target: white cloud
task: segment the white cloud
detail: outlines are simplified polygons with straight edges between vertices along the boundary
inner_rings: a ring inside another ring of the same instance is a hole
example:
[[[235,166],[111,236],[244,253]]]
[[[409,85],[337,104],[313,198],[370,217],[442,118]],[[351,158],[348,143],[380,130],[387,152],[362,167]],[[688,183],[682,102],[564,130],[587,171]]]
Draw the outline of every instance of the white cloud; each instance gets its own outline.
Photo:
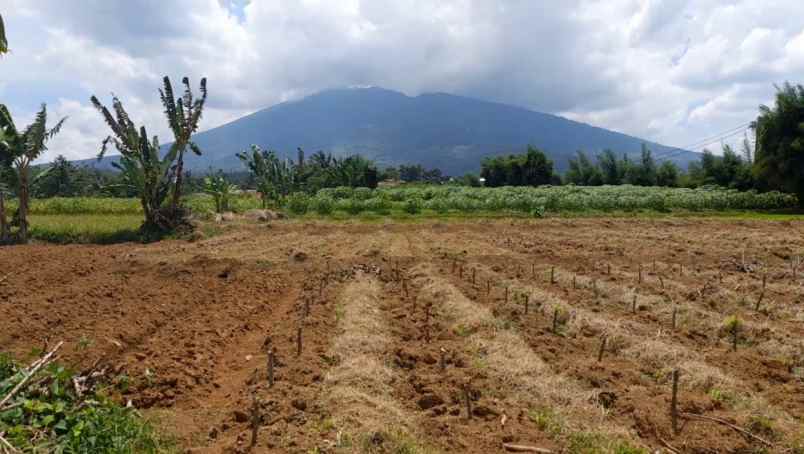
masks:
[[[411,94],[440,91],[505,102],[555,113],[678,147],[753,119],[758,104],[771,101],[774,83],[797,79],[804,68],[804,3],[794,0],[586,0],[556,1],[416,0],[144,0],[121,2],[98,0],[0,0],[13,53],[0,61],[0,98],[23,117],[30,116],[42,100],[50,103],[53,114],[71,115],[68,125],[52,144],[50,154],[62,153],[70,157],[92,157],[107,130],[87,99],[94,93],[108,102],[112,91],[121,97],[134,117],[168,141],[156,91],[163,73],[178,81],[181,76],[208,77],[211,97],[202,128],[206,129],[263,107],[331,87],[377,85]]]

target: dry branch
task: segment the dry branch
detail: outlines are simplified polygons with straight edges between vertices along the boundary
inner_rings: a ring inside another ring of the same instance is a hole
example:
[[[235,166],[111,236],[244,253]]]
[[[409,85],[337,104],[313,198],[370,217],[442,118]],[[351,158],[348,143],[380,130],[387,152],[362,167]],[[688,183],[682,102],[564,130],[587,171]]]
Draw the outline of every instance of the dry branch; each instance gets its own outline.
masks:
[[[554,452],[548,449],[531,446],[523,445],[519,445],[507,443],[503,443],[503,448],[508,451],[513,452],[528,452],[539,453],[546,454]]]
[[[44,356],[32,364],[25,376],[0,402],[0,409],[2,409],[6,403],[12,399],[17,393],[23,389],[31,378],[44,366],[52,362],[55,353],[60,349],[64,341],[60,341],[53,349]]]
[[[719,423],[728,427],[746,436],[762,443],[768,446],[773,446],[772,443],[752,433],[729,422],[725,420],[720,418],[702,415],[691,413],[682,413],[681,416],[689,418],[704,420],[715,422]]]
[[[671,445],[665,440],[661,438],[659,438],[659,440],[671,453],[676,454],[680,454],[680,451],[679,451]]]
[[[0,448],[2,448],[2,452],[5,453],[19,453],[20,451],[15,448],[3,437],[4,433],[0,433]]]

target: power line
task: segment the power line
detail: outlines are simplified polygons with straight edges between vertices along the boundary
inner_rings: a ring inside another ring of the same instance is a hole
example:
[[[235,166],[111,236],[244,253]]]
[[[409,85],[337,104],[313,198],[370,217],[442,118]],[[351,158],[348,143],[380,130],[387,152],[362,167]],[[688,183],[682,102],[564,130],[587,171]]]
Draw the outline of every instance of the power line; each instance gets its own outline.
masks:
[[[688,149],[698,147],[711,143],[718,140],[723,136],[727,136],[732,135],[735,133],[742,132],[749,128],[752,122],[748,122],[732,128],[720,133],[694,142],[681,148]]]
[[[655,154],[655,159],[660,160],[666,160],[680,155],[688,151],[704,147],[704,146],[719,142],[727,138],[743,133],[749,129],[752,122],[747,122],[710,136],[674,150],[666,151]]]
[[[746,132],[751,128],[745,126],[743,129],[739,129],[730,133],[723,135],[718,136],[714,136],[714,140],[703,141],[699,141],[696,148],[705,148],[705,146],[710,145],[716,143],[722,143],[725,139],[737,136]],[[656,158],[658,160],[667,160],[680,155],[691,150],[686,147],[683,149],[678,149]]]

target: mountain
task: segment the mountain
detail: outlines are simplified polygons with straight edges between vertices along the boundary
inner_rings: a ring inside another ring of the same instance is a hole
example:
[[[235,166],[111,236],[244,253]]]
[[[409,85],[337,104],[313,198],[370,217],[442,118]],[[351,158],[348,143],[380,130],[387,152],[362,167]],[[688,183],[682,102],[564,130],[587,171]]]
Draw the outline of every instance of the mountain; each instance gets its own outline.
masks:
[[[554,162],[558,171],[567,169],[567,160],[578,150],[585,150],[590,157],[606,148],[638,158],[643,142],[651,149],[655,156],[669,156],[684,169],[689,161],[700,158],[697,153],[656,144],[634,137],[548,114],[508,105],[441,93],[425,94],[413,97],[381,88],[355,88],[324,91],[296,101],[282,103],[195,135],[194,139],[205,153],[201,157],[189,156],[185,165],[196,171],[204,171],[211,167],[227,170],[243,169],[235,154],[253,144],[276,150],[287,157],[295,157],[298,146],[309,154],[319,150],[329,151],[336,155],[361,154],[376,161],[379,165],[420,164],[429,168],[438,167],[447,175],[459,175],[469,172],[478,172],[482,157],[524,151],[526,145],[531,144],[545,151]],[[108,161],[93,165],[108,166]]]

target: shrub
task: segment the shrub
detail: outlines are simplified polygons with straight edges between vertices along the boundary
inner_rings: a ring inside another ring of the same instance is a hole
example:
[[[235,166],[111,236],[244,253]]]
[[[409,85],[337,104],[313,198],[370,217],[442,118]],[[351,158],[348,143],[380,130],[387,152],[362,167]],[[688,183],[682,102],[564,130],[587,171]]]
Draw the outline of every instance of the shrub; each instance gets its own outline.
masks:
[[[369,199],[365,200],[364,205],[366,210],[380,214],[388,214],[393,206],[390,201],[383,197],[374,197]]]
[[[346,212],[352,215],[357,215],[365,210],[365,205],[362,201],[355,199],[347,199],[338,201],[336,205],[338,209]]]
[[[308,209],[310,202],[310,198],[304,193],[298,192],[290,195],[287,199],[287,206],[290,211],[295,214],[302,215],[306,213]]]
[[[372,189],[364,187],[359,187],[353,189],[352,198],[364,201],[370,199],[374,196],[374,192]]]
[[[331,214],[334,210],[335,204],[335,200],[330,197],[318,195],[310,200],[309,208],[316,212],[317,214],[326,216]]]
[[[354,191],[353,187],[344,186],[340,186],[332,189],[332,196],[336,199],[349,199],[353,197]]]
[[[404,206],[404,211],[412,215],[420,213],[422,208],[422,204],[420,200],[415,198],[412,198],[405,201]]]

